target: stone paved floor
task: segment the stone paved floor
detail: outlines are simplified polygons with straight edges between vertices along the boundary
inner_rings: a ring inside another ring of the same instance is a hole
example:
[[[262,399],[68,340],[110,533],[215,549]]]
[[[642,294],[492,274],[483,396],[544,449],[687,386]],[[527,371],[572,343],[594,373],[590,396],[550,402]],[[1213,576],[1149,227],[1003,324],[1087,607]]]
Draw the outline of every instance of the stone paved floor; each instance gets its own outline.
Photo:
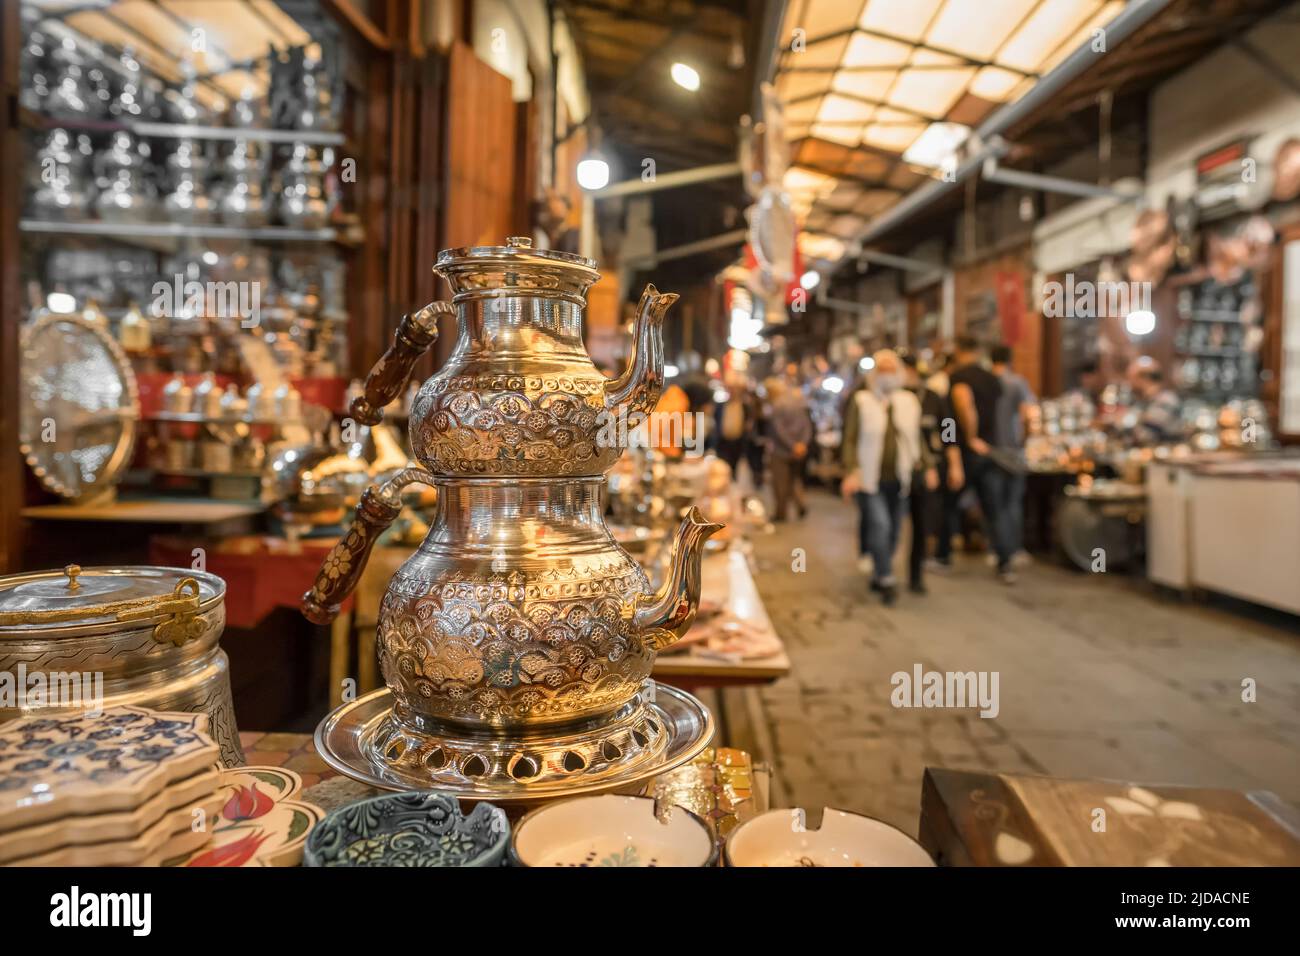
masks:
[[[778,801],[808,807],[833,806],[870,813],[915,833],[922,771],[925,765],[1271,790],[1300,804],[1300,624],[1290,617],[1237,611],[1163,596],[1121,575],[1090,575],[1036,562],[1011,589],[995,582],[982,556],[961,556],[949,575],[929,575],[929,596],[902,595],[894,609],[883,608],[856,568],[853,509],[825,492],[812,492],[810,516],[754,541],[758,587],[794,662],[791,676],[759,692],[766,735],[738,742],[755,748],[775,766]],[[891,675],[919,663],[931,671],[999,671],[1000,714],[983,720],[973,710],[895,709],[890,705]],[[1240,686],[1246,676],[1257,680],[1257,703],[1242,703]],[[790,570],[795,547],[807,550],[807,571]]]

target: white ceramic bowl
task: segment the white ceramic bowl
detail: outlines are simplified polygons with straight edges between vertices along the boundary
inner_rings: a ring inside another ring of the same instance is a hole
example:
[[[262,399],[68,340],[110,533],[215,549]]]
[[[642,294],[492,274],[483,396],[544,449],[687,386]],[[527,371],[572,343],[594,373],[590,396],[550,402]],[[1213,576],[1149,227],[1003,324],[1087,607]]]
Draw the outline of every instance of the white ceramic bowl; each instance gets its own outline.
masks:
[[[607,794],[551,803],[525,815],[515,827],[511,842],[511,858],[516,865],[535,867],[571,866],[576,867],[627,866],[676,867],[698,867],[710,865],[716,859],[716,848],[707,825],[696,815],[678,806],[667,807],[662,821],[655,815],[655,801],[652,797],[622,796]]]
[[[737,867],[926,867],[935,865],[928,853],[913,839],[893,826],[872,818],[830,808],[824,809],[821,827],[813,831],[807,828],[805,810],[796,808],[772,810],[746,821],[732,832],[726,846],[727,865]]]

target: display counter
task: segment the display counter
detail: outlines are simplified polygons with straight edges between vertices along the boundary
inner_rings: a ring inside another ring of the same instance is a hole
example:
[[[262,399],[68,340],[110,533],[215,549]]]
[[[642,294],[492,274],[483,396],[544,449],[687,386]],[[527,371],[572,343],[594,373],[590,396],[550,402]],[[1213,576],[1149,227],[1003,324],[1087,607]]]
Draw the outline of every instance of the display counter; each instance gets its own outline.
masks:
[[[1204,456],[1177,462],[1151,463],[1146,480],[1149,505],[1147,529],[1148,576],[1155,583],[1183,590],[1197,588],[1255,602],[1292,613],[1300,613],[1300,581],[1296,569],[1300,564],[1300,456],[1252,458]]]

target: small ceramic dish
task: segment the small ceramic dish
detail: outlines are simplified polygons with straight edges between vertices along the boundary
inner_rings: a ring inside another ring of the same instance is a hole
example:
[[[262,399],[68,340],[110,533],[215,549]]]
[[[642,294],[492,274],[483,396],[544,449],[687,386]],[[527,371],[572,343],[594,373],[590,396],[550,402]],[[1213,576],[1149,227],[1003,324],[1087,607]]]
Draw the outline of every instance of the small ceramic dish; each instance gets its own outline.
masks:
[[[897,828],[876,819],[825,807],[821,826],[813,831],[807,828],[805,810],[796,808],[772,810],[754,817],[737,827],[728,838],[725,850],[726,864],[733,867],[933,867],[934,862],[920,844]]]
[[[495,867],[503,864],[510,831],[505,811],[488,803],[478,803],[469,814],[463,814],[455,796],[437,791],[420,791],[380,795],[333,811],[313,831],[306,844],[303,865],[317,867],[349,866],[360,867]]]
[[[668,806],[661,817],[656,815],[656,802],[653,797],[606,794],[551,803],[527,814],[518,822],[511,843],[511,859],[516,865],[532,867],[701,867],[713,865],[717,851],[709,828],[701,818],[680,806]]]
[[[304,846],[312,829],[324,819],[326,813],[315,805],[296,799],[302,785],[301,778],[292,771],[267,765],[224,769],[220,776],[221,807],[210,821],[211,842],[184,856],[166,860],[163,866],[222,867],[297,866],[301,861]]]

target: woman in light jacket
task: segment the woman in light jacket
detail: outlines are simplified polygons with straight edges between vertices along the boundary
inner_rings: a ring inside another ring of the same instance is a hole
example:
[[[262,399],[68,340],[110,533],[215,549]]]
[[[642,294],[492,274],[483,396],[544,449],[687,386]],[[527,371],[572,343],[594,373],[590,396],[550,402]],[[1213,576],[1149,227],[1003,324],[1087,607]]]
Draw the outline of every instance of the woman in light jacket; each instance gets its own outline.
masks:
[[[844,496],[854,495],[859,509],[859,552],[872,560],[871,589],[880,592],[886,606],[895,603],[898,585],[891,569],[914,471],[921,471],[928,488],[937,488],[938,476],[933,455],[921,436],[921,406],[915,394],[905,389],[900,360],[893,350],[880,350],[873,356],[875,364],[865,387],[855,393],[846,410],[842,454],[846,475],[842,488]]]

